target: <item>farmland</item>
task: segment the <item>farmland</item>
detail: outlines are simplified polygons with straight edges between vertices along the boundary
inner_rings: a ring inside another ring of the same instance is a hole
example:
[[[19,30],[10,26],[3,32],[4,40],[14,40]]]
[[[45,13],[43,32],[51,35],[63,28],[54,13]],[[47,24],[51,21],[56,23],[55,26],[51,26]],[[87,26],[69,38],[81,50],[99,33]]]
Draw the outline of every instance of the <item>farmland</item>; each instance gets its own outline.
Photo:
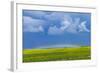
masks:
[[[36,48],[30,49],[23,49],[23,62],[26,62],[24,63],[29,62],[38,62],[53,61],[60,61],[75,60],[86,60],[91,59],[91,50],[90,46],[83,46],[79,47],[69,47],[55,48],[46,48],[42,49],[44,48],[40,49],[42,48],[38,49],[40,48],[36,49],[38,48],[34,49]]]

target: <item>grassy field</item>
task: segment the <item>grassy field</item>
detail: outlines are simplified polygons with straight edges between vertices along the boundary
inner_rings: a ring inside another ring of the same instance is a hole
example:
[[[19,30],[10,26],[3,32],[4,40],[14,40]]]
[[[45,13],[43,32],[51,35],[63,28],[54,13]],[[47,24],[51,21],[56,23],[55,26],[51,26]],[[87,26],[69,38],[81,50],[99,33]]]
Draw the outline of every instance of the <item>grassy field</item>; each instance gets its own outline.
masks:
[[[63,60],[61,61],[68,60],[82,60],[91,59],[91,51],[89,46],[83,46],[85,47],[81,46],[83,47],[73,48],[65,48],[67,47],[61,48],[53,48],[39,49],[24,49],[23,52],[23,62],[35,62],[50,61],[59,61]]]

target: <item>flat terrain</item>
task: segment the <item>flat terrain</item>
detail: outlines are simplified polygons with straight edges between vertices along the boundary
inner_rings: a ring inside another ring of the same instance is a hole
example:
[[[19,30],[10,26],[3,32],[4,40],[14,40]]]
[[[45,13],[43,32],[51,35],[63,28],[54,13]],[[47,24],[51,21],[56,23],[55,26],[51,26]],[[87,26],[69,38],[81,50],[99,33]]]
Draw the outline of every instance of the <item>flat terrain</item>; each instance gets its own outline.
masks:
[[[77,47],[70,48],[66,47],[62,48],[52,48],[38,49],[33,48],[35,49],[24,49],[23,52],[23,62],[36,62],[51,61],[58,61],[73,60],[82,60],[91,59],[91,50],[89,46],[80,46],[82,47],[79,47],[75,48]]]

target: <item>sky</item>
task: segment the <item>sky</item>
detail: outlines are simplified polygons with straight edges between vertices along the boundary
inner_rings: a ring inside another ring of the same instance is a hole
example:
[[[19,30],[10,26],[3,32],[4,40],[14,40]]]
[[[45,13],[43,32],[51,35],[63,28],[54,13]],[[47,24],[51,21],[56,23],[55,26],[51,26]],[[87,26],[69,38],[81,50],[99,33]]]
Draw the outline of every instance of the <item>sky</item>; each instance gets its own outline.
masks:
[[[23,30],[23,48],[25,49],[29,49],[27,48],[31,49],[35,48],[48,47],[56,45],[56,46],[58,45],[59,46],[64,45],[62,46],[67,45],[73,45],[86,46],[90,46],[91,40],[91,13],[86,13],[72,12],[68,12],[52,11],[44,11],[28,10],[23,10],[22,14]]]

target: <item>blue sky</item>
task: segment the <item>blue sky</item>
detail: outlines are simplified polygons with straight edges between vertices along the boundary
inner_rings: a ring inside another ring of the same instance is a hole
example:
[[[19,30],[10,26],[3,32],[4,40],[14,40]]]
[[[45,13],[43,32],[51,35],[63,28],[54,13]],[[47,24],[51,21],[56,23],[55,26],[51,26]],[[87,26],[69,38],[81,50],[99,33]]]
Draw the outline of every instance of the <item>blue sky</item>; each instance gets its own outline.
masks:
[[[51,11],[41,11],[27,10],[23,10],[23,21],[22,19],[23,23],[23,48],[36,48],[44,46],[48,46],[48,47],[52,45],[67,45],[69,44],[74,45],[78,45],[83,46],[90,45],[91,26],[91,14],[89,13],[70,12]]]

